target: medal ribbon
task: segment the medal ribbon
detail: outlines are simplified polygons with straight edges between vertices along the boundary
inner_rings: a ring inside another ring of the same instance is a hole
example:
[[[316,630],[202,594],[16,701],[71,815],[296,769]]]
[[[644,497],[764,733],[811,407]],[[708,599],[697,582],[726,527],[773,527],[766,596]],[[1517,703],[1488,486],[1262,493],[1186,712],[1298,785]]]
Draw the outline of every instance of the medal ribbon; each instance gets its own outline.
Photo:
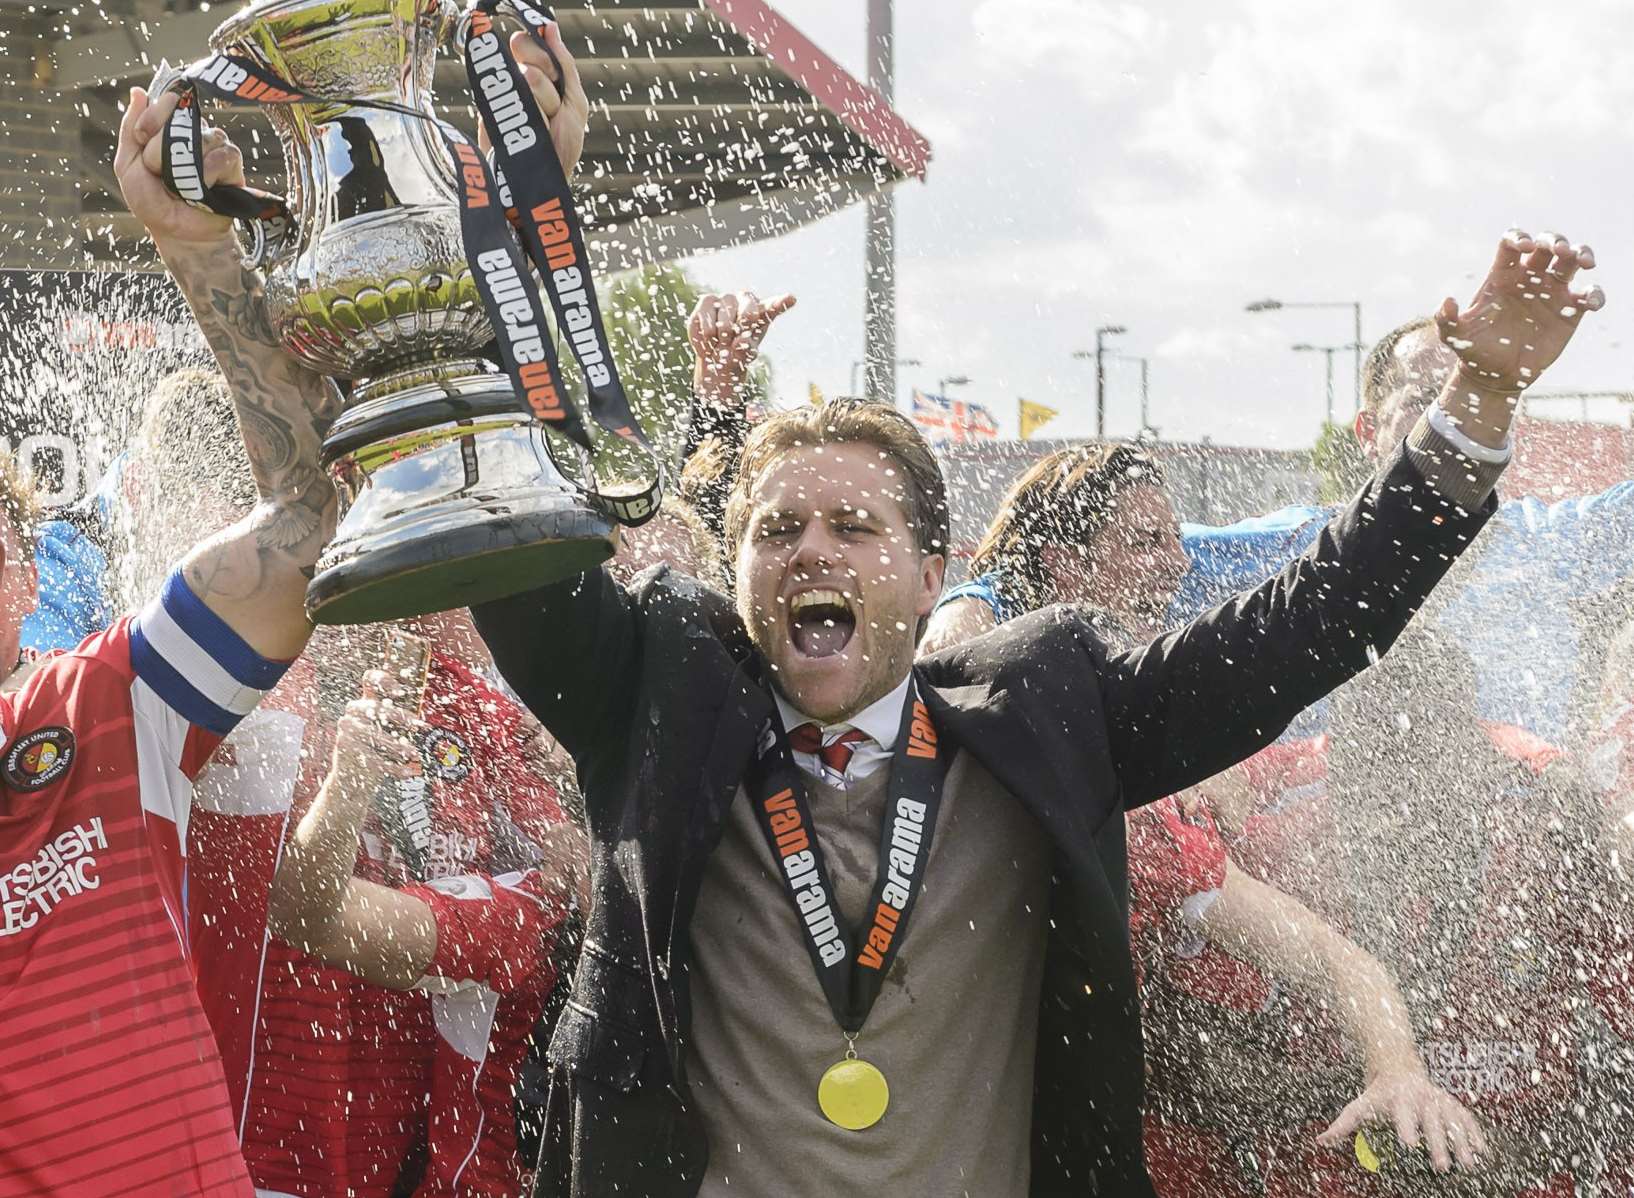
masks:
[[[566,337],[586,381],[589,407],[602,428],[647,447],[622,385],[611,350],[569,181],[548,133],[548,126],[504,37],[494,28],[492,18],[503,5],[521,17],[531,36],[543,47],[551,12],[526,0],[473,0],[458,31],[472,95],[493,146],[501,202],[539,273],[555,314],[557,326]]]
[[[803,778],[775,709],[746,780],[746,788],[802,930],[802,938],[835,1019],[850,1038],[861,1031],[903,941],[922,884],[952,751],[940,744],[927,709],[910,684],[888,783],[888,802],[881,828],[877,875],[862,926],[854,931],[845,927],[805,793]]]
[[[492,28],[491,14],[501,3],[517,5],[533,35],[542,42],[549,13],[521,0],[480,0],[460,29],[476,101],[499,159],[515,165],[508,178],[519,178],[529,220],[517,219],[502,164],[492,169],[458,128],[434,121],[453,164],[466,259],[493,331],[502,364],[523,411],[593,454],[595,443],[564,388],[552,333],[527,267],[529,258],[537,269],[585,378],[589,411],[598,426],[639,447],[654,465],[649,477],[635,492],[618,494],[586,490],[585,495],[618,522],[632,527],[647,522],[657,511],[663,473],[618,380],[585,251],[581,223],[545,121],[504,40]],[[257,225],[274,246],[293,234],[295,222],[283,198],[251,188],[204,184],[200,92],[225,103],[266,105],[294,103],[368,108],[432,120],[416,109],[385,101],[325,97],[306,92],[239,54],[215,54],[177,72],[161,67],[153,91],[176,90],[181,99],[162,136],[162,175],[169,189],[191,205]],[[523,236],[520,246],[507,216]]]

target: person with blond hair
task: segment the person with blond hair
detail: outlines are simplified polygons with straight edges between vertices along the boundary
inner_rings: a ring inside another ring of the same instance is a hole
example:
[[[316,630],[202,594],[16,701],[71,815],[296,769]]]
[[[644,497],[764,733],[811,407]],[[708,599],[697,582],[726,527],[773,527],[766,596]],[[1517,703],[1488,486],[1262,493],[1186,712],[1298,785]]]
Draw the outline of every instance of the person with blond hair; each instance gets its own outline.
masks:
[[[538,1194],[677,1196],[892,1189],[907,1193],[1152,1193],[1142,1153],[1143,1061],[1124,895],[1126,864],[1098,835],[1130,810],[1187,788],[1263,748],[1295,714],[1386,650],[1490,512],[1516,390],[1554,362],[1589,306],[1537,300],[1535,278],[1550,268],[1569,280],[1581,263],[1509,237],[1469,310],[1449,301],[1443,317],[1463,363],[1433,408],[1313,550],[1257,589],[1142,647],[1118,651],[1071,609],[1043,609],[918,664],[914,649],[943,589],[949,531],[945,482],[930,449],[908,419],[882,406],[844,400],[769,416],[749,434],[724,515],[736,600],[659,569],[625,590],[603,569],[475,608],[477,623],[507,681],[578,762],[592,844],[591,908],[573,994],[551,1038],[552,1084]]]

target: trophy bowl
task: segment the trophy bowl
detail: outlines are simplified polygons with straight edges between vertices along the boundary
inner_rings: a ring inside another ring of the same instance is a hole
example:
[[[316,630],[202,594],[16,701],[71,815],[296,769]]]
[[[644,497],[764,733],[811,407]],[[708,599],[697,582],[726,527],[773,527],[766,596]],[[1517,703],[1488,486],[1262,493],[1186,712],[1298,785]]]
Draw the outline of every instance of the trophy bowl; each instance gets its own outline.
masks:
[[[225,21],[210,39],[213,50],[244,55],[313,95],[392,102],[424,116],[345,104],[283,104],[267,109],[283,150],[294,232],[280,244],[263,249],[269,318],[285,349],[307,367],[350,384],[343,410],[325,439],[321,458],[340,495],[343,517],[307,591],[307,613],[320,624],[364,623],[395,619],[502,597],[591,569],[613,554],[613,523],[555,468],[542,426],[525,411],[504,373],[481,354],[493,336],[463,248],[455,169],[432,119],[434,58],[458,18],[452,0],[260,0]]]

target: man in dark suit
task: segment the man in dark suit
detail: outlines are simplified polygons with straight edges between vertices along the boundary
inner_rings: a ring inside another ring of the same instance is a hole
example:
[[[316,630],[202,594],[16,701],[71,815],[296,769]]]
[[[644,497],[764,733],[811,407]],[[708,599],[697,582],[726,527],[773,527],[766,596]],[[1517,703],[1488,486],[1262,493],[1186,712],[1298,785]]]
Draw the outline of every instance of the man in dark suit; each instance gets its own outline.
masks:
[[[538,1193],[648,1197],[883,1192],[902,1195],[1151,1194],[1141,1153],[1142,1053],[1127,933],[1122,811],[1192,785],[1266,745],[1296,713],[1383,653],[1490,512],[1516,396],[1556,358],[1599,293],[1572,295],[1575,251],[1511,234],[1475,303],[1464,313],[1449,299],[1439,319],[1463,363],[1438,402],[1345,513],[1282,575],[1138,651],[1114,654],[1070,611],[1049,608],[913,667],[914,643],[942,588],[947,518],[942,476],[918,432],[892,410],[848,401],[772,416],[750,436],[725,516],[737,603],[660,567],[624,590],[599,571],[478,609],[476,618],[502,672],[577,761],[593,846],[592,903],[572,996],[551,1040],[552,1087]]]

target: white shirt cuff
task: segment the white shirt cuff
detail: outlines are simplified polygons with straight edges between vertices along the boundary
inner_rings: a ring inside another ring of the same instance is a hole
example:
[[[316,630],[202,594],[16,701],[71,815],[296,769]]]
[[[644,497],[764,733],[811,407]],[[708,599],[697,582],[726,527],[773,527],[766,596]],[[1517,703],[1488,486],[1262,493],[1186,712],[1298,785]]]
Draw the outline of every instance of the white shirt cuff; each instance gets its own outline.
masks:
[[[1220,897],[1222,891],[1218,888],[1188,896],[1182,903],[1181,910],[1184,921],[1189,929],[1200,932],[1202,920]]]
[[[1473,461],[1491,465],[1508,465],[1513,453],[1513,435],[1506,436],[1504,445],[1498,448],[1489,447],[1478,443],[1460,430],[1452,418],[1438,402],[1428,408],[1425,414],[1429,425],[1457,451]]]

